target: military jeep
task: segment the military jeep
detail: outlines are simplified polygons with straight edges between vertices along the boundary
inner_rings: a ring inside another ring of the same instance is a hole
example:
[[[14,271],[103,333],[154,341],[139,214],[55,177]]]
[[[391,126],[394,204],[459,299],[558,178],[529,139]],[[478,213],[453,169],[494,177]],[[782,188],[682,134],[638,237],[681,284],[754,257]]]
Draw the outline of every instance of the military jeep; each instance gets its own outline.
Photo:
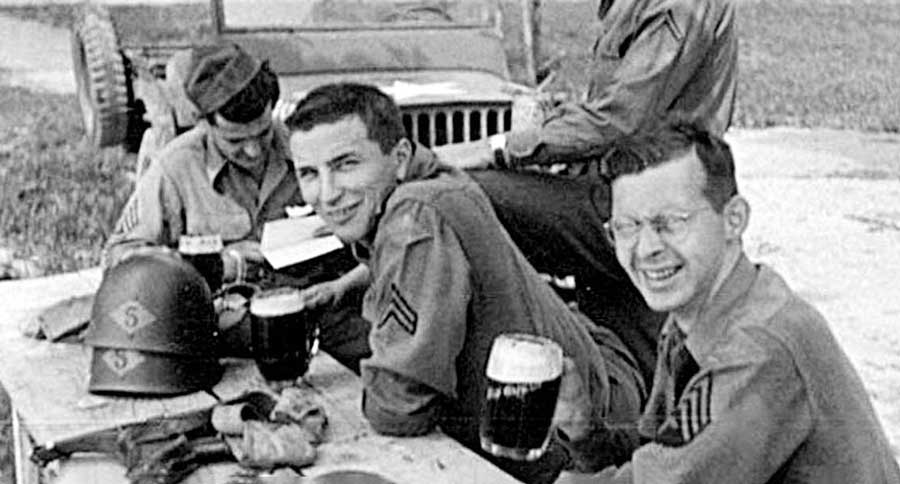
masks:
[[[515,97],[530,94],[531,88],[512,82],[502,42],[501,13],[497,0],[210,0],[210,33],[177,42],[120,42],[120,33],[107,7],[89,3],[84,6],[73,28],[72,41],[78,97],[87,136],[96,147],[122,145],[135,152],[147,127],[177,132],[190,126],[193,121],[176,109],[165,89],[166,62],[175,52],[204,43],[231,41],[263,59],[267,59],[279,78],[283,101],[292,102],[319,84],[337,81],[354,81],[375,84],[394,97],[401,107],[404,123],[411,137],[429,147],[468,142],[510,129],[513,121],[512,104]]]

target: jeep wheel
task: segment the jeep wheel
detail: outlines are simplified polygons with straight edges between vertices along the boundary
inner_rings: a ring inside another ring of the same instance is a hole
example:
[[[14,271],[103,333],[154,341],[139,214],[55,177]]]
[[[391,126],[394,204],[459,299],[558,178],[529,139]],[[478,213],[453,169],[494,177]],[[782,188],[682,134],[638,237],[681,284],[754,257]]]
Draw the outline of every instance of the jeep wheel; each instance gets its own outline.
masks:
[[[129,92],[124,60],[119,50],[118,41],[109,12],[102,6],[86,3],[83,8],[72,29],[71,42],[78,99],[85,129],[85,134],[95,147],[104,147],[118,145],[126,140],[128,133],[129,111]]]

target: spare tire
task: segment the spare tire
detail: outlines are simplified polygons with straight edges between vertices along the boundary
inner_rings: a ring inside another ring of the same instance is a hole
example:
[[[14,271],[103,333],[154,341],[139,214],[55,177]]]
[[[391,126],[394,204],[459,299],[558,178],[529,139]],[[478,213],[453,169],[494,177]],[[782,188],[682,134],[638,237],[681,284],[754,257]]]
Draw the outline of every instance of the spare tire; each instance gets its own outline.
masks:
[[[108,10],[100,5],[85,3],[73,26],[71,38],[74,71],[76,79],[77,93],[86,136],[94,146],[101,147],[113,146],[123,143],[128,137],[130,87],[126,71],[125,60],[119,49],[118,39]]]

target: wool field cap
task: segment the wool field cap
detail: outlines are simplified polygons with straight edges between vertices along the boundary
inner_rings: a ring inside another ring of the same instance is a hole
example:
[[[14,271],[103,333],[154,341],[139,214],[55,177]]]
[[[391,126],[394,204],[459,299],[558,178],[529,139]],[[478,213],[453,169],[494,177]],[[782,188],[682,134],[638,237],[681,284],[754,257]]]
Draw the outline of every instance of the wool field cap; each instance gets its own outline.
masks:
[[[185,84],[186,93],[203,115],[214,113],[222,107],[233,97],[246,87],[261,69],[262,63],[235,44],[227,44],[218,46],[198,48],[195,52],[194,67]]]

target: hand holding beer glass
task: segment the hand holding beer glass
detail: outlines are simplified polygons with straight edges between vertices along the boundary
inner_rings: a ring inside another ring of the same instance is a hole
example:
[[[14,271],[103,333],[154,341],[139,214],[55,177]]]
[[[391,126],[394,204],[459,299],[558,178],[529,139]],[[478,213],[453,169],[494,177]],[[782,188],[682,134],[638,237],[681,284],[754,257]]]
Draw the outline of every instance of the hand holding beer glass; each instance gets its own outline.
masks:
[[[550,339],[528,334],[513,333],[499,335],[493,342],[486,369],[487,387],[486,399],[481,417],[480,438],[482,449],[496,456],[517,460],[531,461],[539,459],[546,450],[550,439],[550,430],[559,393],[564,364],[562,348]]]
[[[318,337],[318,319],[321,311],[306,309],[299,289],[285,287],[257,292],[250,301],[252,353],[260,371],[267,380],[294,380],[304,375],[308,369],[310,361],[317,349]]]

